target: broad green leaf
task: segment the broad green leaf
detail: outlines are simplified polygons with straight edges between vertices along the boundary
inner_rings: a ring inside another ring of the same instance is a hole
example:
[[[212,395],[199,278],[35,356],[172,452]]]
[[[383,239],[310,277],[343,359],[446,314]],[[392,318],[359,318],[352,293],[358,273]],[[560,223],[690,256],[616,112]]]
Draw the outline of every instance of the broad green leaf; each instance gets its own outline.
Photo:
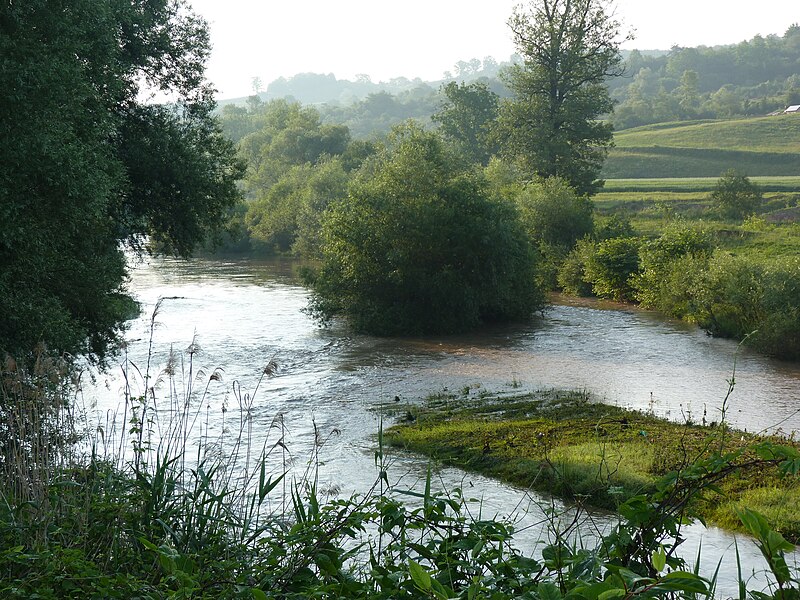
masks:
[[[541,600],[561,600],[562,596],[560,589],[555,585],[551,583],[547,582],[539,583],[537,590],[539,596]]]
[[[652,560],[653,566],[657,572],[662,572],[666,565],[666,554],[662,545],[658,550],[654,552],[652,556]]]
[[[424,568],[413,560],[409,559],[409,573],[416,586],[423,591],[430,591],[432,587],[431,578],[430,576]]]
[[[626,596],[626,592],[624,589],[617,588],[608,590],[598,595],[597,600],[611,600],[615,598],[620,598]]]
[[[683,571],[676,571],[663,576],[654,588],[663,591],[681,591],[691,593],[708,594],[708,586],[706,581],[695,574]]]

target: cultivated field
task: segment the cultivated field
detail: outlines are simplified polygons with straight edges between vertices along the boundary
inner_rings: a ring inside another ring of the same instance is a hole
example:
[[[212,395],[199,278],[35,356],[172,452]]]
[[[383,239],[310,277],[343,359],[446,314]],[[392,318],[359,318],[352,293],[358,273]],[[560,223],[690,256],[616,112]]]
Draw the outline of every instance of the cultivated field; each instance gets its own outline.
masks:
[[[725,170],[734,168],[749,176],[800,176],[800,115],[782,115],[778,116],[719,121],[704,121],[665,123],[623,130],[615,134],[615,146],[610,153],[604,168],[604,176],[608,178],[664,178],[669,177],[694,178],[717,177]]]

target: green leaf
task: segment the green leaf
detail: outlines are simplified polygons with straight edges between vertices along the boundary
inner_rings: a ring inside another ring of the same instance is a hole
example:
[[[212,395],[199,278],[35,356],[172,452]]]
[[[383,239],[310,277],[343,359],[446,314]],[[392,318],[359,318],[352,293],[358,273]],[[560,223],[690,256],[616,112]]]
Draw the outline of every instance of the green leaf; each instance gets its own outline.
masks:
[[[706,594],[709,592],[707,582],[703,579],[695,574],[683,571],[675,571],[664,576],[653,589],[664,591],[681,591],[689,593]]]
[[[760,539],[764,538],[769,530],[769,527],[764,517],[757,512],[747,508],[741,510],[737,510],[737,514],[746,528],[751,534]]]
[[[441,600],[446,600],[452,596],[453,592],[447,588],[444,587],[440,582],[435,579],[431,579],[431,584],[433,593]]]
[[[582,598],[588,600],[598,600],[603,597],[603,594],[611,593],[604,597],[609,598],[617,597],[617,593],[621,591],[623,596],[625,593],[624,589],[616,587],[612,582],[613,578],[609,578],[611,579],[589,585],[580,585],[574,588],[570,592],[570,597]]]
[[[431,591],[432,587],[431,577],[423,567],[411,559],[409,559],[409,573],[415,585],[421,590],[426,592]]]
[[[599,600],[610,600],[614,598],[620,598],[626,596],[626,590],[619,588],[608,590],[598,595],[597,598]]]
[[[541,600],[561,600],[562,596],[560,589],[554,584],[547,582],[543,582],[538,585],[537,591],[539,596]]]
[[[142,545],[147,549],[155,552],[159,552],[159,550],[157,546],[143,537],[140,537],[139,540]]]
[[[268,598],[266,594],[261,590],[256,588],[250,588],[250,591],[252,596],[254,600],[268,600]]]
[[[653,566],[657,572],[662,572],[666,565],[666,554],[662,545],[658,550],[653,553],[652,558],[652,562]]]
[[[318,553],[315,557],[315,563],[318,567],[322,573],[332,577],[334,576],[339,572],[331,557],[324,553]]]

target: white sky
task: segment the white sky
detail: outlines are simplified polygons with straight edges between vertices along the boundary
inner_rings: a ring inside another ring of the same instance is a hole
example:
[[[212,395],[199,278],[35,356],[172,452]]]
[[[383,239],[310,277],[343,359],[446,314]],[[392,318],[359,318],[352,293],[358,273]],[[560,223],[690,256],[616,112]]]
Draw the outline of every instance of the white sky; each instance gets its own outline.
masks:
[[[351,79],[360,72],[370,75],[375,82],[402,76],[427,80],[440,79],[457,61],[492,56],[499,61],[507,60],[514,50],[506,22],[518,0],[410,0],[386,2],[376,0],[188,0],[195,10],[209,21],[214,49],[206,72],[223,99],[253,94],[252,79],[259,76],[264,86],[280,76],[289,77],[301,72],[334,73],[338,79]],[[617,0],[617,16],[636,33],[636,39],[623,47],[646,49],[668,49],[674,45],[691,46],[735,43],[756,35],[783,34],[792,23],[800,20],[791,0]]]

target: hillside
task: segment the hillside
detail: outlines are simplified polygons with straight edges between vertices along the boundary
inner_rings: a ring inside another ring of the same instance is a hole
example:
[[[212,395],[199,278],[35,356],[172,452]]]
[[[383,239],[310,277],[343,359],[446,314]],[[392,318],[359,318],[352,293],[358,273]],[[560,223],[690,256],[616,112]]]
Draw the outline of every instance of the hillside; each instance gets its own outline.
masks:
[[[674,122],[633,128],[615,134],[615,146],[610,153],[603,172],[604,177],[613,178],[717,177],[725,170],[733,168],[752,176],[786,176],[800,174],[800,114],[719,121]]]

